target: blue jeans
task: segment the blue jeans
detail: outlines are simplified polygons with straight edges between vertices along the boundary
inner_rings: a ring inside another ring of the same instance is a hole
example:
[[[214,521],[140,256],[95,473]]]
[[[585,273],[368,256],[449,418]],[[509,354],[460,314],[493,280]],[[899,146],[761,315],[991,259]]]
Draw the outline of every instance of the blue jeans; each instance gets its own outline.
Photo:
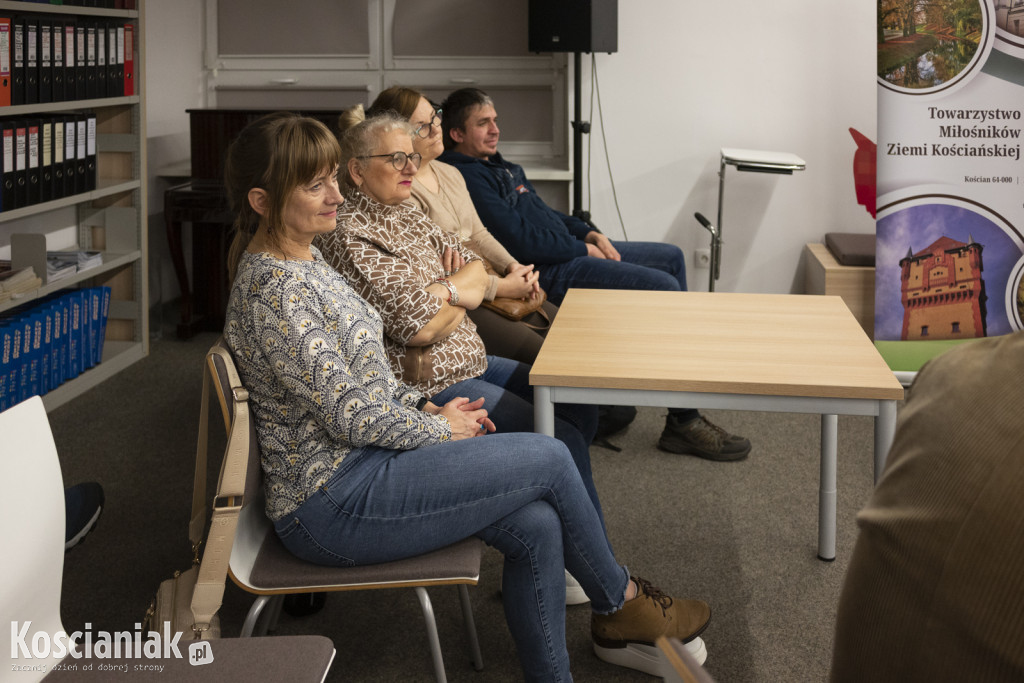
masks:
[[[533,390],[529,383],[530,366],[506,358],[487,356],[488,366],[484,374],[477,378],[462,381],[443,390],[430,399],[435,405],[442,405],[458,397],[485,398],[484,406],[495,425],[498,433],[534,431]],[[555,437],[567,446],[603,525],[603,514],[593,478],[589,450],[597,428],[597,406],[573,404],[555,404]]]
[[[565,638],[565,567],[579,580],[597,612],[607,613],[622,607],[629,571],[616,562],[598,517],[566,447],[555,439],[532,433],[500,433],[405,451],[368,446],[351,451],[325,486],[315,491],[297,510],[275,523],[276,532],[290,552],[305,560],[321,564],[345,566],[385,562],[425,553],[474,535],[505,554],[502,587],[506,617],[527,680],[571,681]]]
[[[559,264],[540,266],[540,285],[546,292],[549,300],[556,304],[561,304],[569,288],[645,290],[668,291],[687,291],[685,263],[682,251],[674,245],[655,242],[626,242],[612,241],[613,246],[620,252],[621,262],[587,256],[581,256]]]

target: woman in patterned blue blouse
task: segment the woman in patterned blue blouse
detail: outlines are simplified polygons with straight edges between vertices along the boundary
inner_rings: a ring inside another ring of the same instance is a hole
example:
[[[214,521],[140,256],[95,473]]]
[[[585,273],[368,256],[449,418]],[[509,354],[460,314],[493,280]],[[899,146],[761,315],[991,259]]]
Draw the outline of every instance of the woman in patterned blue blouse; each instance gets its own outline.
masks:
[[[340,151],[334,136],[319,122],[292,114],[273,114],[248,125],[231,146],[226,163],[226,184],[237,222],[230,260],[233,281],[224,333],[249,393],[260,446],[268,514],[287,549],[310,562],[341,566],[385,562],[428,552],[475,535],[504,553],[503,595],[507,619],[527,680],[571,680],[565,640],[564,567],[583,584],[595,610],[593,630],[604,646],[625,650],[663,634],[694,640],[711,615],[706,603],[672,599],[618,565],[567,447],[555,439],[532,433],[497,434],[480,400],[459,397],[439,407],[395,379],[385,355],[381,318],[310,245],[315,235],[334,229],[336,212],[344,201],[336,183]]]

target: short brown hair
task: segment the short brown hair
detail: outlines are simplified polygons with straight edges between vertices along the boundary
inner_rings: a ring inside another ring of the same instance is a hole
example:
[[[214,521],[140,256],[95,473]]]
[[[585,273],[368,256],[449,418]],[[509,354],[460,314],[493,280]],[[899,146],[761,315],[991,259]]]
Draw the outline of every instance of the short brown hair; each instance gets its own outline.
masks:
[[[278,112],[262,117],[247,125],[229,146],[225,166],[225,185],[230,207],[235,214],[234,225],[235,235],[228,258],[229,276],[233,279],[242,253],[261,222],[267,227],[268,238],[275,243],[283,227],[282,215],[287,198],[296,187],[316,177],[326,169],[331,171],[340,163],[341,151],[335,136],[319,121],[289,112]],[[268,211],[261,217],[250,205],[248,195],[253,187],[266,191]]]
[[[366,112],[366,117],[372,117],[388,111],[392,111],[408,120],[419,105],[421,99],[429,99],[421,92],[415,89],[404,86],[392,86],[379,94]]]
[[[466,121],[475,108],[488,105],[494,106],[492,98],[480,89],[471,87],[457,90],[451,93],[442,103],[442,129],[444,146],[447,151],[453,149],[456,145],[450,134],[453,129],[461,131],[465,129]]]

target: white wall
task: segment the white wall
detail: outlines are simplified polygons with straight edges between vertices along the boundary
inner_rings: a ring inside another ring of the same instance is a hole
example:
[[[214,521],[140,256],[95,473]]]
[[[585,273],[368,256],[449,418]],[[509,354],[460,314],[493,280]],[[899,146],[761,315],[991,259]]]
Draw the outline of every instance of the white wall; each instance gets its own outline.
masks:
[[[156,299],[158,295],[165,302],[178,297],[179,290],[170,259],[165,229],[162,217],[164,191],[174,183],[181,182],[186,178],[170,178],[159,175],[169,166],[190,157],[189,119],[185,109],[204,106],[203,73],[203,41],[204,0],[145,0],[146,26],[145,38],[146,61],[145,86],[147,124],[149,235],[151,274],[151,298]],[[190,244],[186,244],[186,256],[190,253]],[[186,230],[185,235],[187,242],[190,233]]]
[[[708,247],[709,235],[692,216],[696,210],[716,222],[720,147],[731,147],[791,152],[806,160],[808,169],[787,177],[726,169],[722,272],[715,291],[803,292],[802,250],[805,243],[822,241],[825,232],[874,232],[874,220],[856,201],[852,176],[854,143],[847,129],[853,127],[876,141],[875,14],[874,3],[838,3],[795,0],[684,3],[673,0],[619,0],[618,53],[597,55],[597,68],[612,170],[629,237],[635,240],[665,240],[679,245],[687,252],[690,288],[707,290],[708,270],[693,268],[693,249]],[[614,238],[621,235],[611,195],[596,113],[592,114],[592,211],[594,222]],[[589,113],[590,55],[584,55],[584,119]]]
[[[693,268],[693,249],[708,247],[708,235],[692,216],[696,210],[716,221],[720,147],[733,147],[792,152],[807,160],[807,170],[790,176],[743,173],[727,168],[723,222],[723,269],[715,290],[778,293],[803,290],[802,249],[806,242],[822,240],[825,231],[874,232],[874,220],[856,203],[851,170],[855,145],[847,130],[851,126],[876,140],[874,4],[870,3],[830,3],[796,0],[682,3],[677,0],[619,0],[619,52],[597,55],[604,121],[619,200],[631,240],[669,240],[687,251],[691,289],[707,289],[708,272]],[[188,107],[202,106],[203,0],[147,0],[147,100],[150,173],[188,156]],[[594,121],[591,208],[595,222],[614,238],[621,237],[609,186],[597,115],[589,115],[590,56],[584,55],[584,117]],[[154,178],[150,184],[150,212],[161,212],[165,182]],[[166,248],[164,235],[153,233],[150,246]]]
[[[150,188],[150,213],[162,212],[162,192],[166,185],[156,182],[155,174],[168,165],[188,159],[190,154],[189,125],[186,109],[204,106],[203,73],[203,38],[204,0],[146,0],[146,76],[148,159],[151,179]]]

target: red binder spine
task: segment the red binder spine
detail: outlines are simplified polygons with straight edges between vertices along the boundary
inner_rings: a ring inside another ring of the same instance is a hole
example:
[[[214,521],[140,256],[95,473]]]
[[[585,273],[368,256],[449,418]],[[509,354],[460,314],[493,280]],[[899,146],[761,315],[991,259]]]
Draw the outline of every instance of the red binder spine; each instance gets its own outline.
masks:
[[[124,96],[131,96],[135,94],[134,81],[134,57],[133,53],[134,47],[134,28],[132,24],[126,24],[124,28]]]

